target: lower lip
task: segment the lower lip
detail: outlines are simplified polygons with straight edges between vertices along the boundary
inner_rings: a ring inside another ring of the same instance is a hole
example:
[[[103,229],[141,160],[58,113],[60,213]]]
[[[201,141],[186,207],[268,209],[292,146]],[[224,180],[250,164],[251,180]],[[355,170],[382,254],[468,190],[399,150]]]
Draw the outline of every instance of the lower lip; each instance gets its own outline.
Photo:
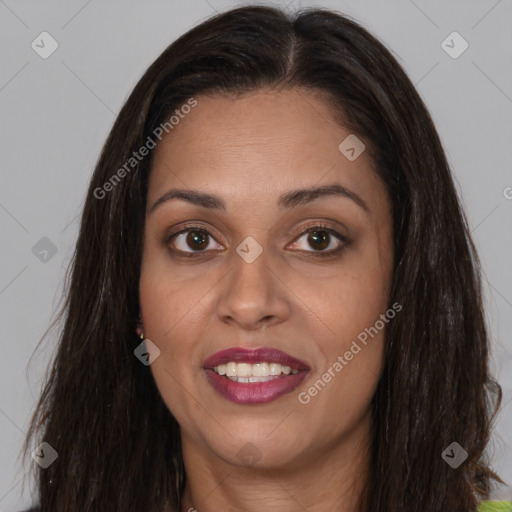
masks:
[[[239,404],[261,404],[273,401],[282,396],[289,393],[299,385],[307,375],[308,371],[300,371],[296,374],[282,375],[281,377],[264,382],[246,383],[239,383],[223,376],[221,376],[211,369],[205,369],[207,377],[211,385],[225,398]]]

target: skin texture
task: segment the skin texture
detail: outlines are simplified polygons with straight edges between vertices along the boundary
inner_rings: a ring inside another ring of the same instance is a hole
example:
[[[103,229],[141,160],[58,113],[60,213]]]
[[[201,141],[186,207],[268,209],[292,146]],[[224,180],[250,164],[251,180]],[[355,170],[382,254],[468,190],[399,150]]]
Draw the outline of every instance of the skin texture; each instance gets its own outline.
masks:
[[[382,370],[384,330],[380,331],[307,405],[299,403],[298,394],[309,389],[350,347],[352,342],[387,310],[393,263],[392,221],[389,198],[367,152],[350,162],[337,147],[351,133],[330,118],[330,104],[304,89],[262,90],[241,97],[197,96],[198,105],[166,136],[155,152],[149,184],[142,267],[139,290],[144,333],[162,352],[150,367],[162,397],[180,425],[188,481],[182,510],[215,511],[353,511],[365,480],[370,436],[370,402]],[[312,370],[298,388],[272,402],[258,405],[238,405],[224,398],[209,384],[202,366],[206,358],[217,351],[236,346],[248,348],[272,346],[308,363]],[[306,205],[289,209],[277,207],[278,196],[292,189],[338,183],[358,194],[368,206],[368,213],[351,199],[337,196],[323,196]],[[209,210],[178,199],[167,201],[150,211],[155,202],[171,188],[192,189],[218,195],[226,202],[226,210]],[[323,258],[314,255],[346,243],[328,235],[324,246],[309,237],[305,230],[314,225],[320,220],[350,240],[340,254]],[[180,231],[188,221],[210,232],[200,252],[186,233],[165,245],[165,235]],[[253,263],[247,263],[235,250],[248,235],[254,238],[264,251]],[[254,464],[246,467],[238,452],[249,442],[256,447]],[[191,258],[172,256],[171,248],[197,254]]]

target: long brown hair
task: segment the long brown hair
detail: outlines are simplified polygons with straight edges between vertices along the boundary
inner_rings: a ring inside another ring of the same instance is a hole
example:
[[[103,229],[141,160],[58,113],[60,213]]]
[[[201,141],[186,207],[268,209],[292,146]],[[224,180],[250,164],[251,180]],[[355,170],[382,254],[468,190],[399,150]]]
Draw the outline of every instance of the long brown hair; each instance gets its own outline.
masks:
[[[90,183],[61,317],[63,321],[58,349],[47,378],[24,446],[25,456],[32,440],[47,441],[58,453],[58,459],[47,469],[36,468],[41,512],[161,511],[166,505],[178,511],[186,477],[182,459],[179,426],[161,398],[149,369],[132,354],[139,342],[135,330],[139,309],[138,288],[148,180],[152,156],[140,160],[114,183],[112,177],[176,109],[201,93],[234,95],[266,87],[298,87],[323,95],[340,123],[364,140],[392,201],[395,256],[390,304],[398,301],[404,308],[387,330],[384,370],[372,402],[373,424],[370,476],[359,509],[374,512],[473,512],[481,499],[488,497],[493,479],[500,480],[489,468],[484,452],[501,398],[501,390],[488,371],[488,340],[482,303],[479,263],[442,146],[428,111],[403,70],[385,46],[354,21],[326,9],[307,9],[290,16],[275,7],[249,6],[220,13],[189,31],[168,47],[143,75],[121,110],[105,144]],[[440,455],[454,441],[467,451],[467,460],[455,470]]]

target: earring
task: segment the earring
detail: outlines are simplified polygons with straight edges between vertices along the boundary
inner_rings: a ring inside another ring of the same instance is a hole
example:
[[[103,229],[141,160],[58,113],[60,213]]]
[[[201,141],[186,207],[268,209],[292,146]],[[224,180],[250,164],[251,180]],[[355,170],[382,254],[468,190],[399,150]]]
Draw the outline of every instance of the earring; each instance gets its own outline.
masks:
[[[136,329],[137,334],[142,341],[144,338],[142,320],[140,315],[139,313],[139,318]]]

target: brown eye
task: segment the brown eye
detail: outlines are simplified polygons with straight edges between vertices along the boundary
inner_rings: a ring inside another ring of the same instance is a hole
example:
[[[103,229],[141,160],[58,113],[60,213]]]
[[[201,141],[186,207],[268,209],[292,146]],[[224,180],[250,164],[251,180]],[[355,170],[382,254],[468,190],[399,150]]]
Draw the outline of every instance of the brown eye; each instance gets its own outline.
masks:
[[[211,234],[206,230],[197,226],[189,226],[170,236],[166,244],[170,246],[171,253],[185,253],[186,256],[194,255],[194,253],[199,253],[206,252],[206,250],[215,249],[215,244],[211,245],[214,240]],[[222,248],[224,247],[218,243],[218,247]]]
[[[293,248],[298,248],[304,252],[308,252],[314,255],[323,255],[328,256],[339,252],[348,244],[348,240],[334,229],[322,225],[311,227],[299,238],[293,244]],[[306,240],[301,248],[301,242],[300,241],[305,238]]]
[[[327,226],[317,225],[306,230],[291,246],[314,256],[331,256],[340,253],[350,241],[335,230]],[[225,249],[220,243],[215,248],[215,240],[211,234],[205,229],[198,226],[187,226],[180,231],[170,236],[165,242],[168,247],[170,252],[176,255],[189,257],[198,256],[211,250]],[[301,247],[301,240],[306,238],[305,247]]]
[[[325,231],[310,231],[307,240],[311,247],[313,247],[318,250],[322,250],[326,248],[329,244],[329,242],[331,235]]]
[[[203,231],[189,231],[185,239],[185,243],[191,248],[196,250],[200,250],[205,249],[208,245],[208,235]]]

